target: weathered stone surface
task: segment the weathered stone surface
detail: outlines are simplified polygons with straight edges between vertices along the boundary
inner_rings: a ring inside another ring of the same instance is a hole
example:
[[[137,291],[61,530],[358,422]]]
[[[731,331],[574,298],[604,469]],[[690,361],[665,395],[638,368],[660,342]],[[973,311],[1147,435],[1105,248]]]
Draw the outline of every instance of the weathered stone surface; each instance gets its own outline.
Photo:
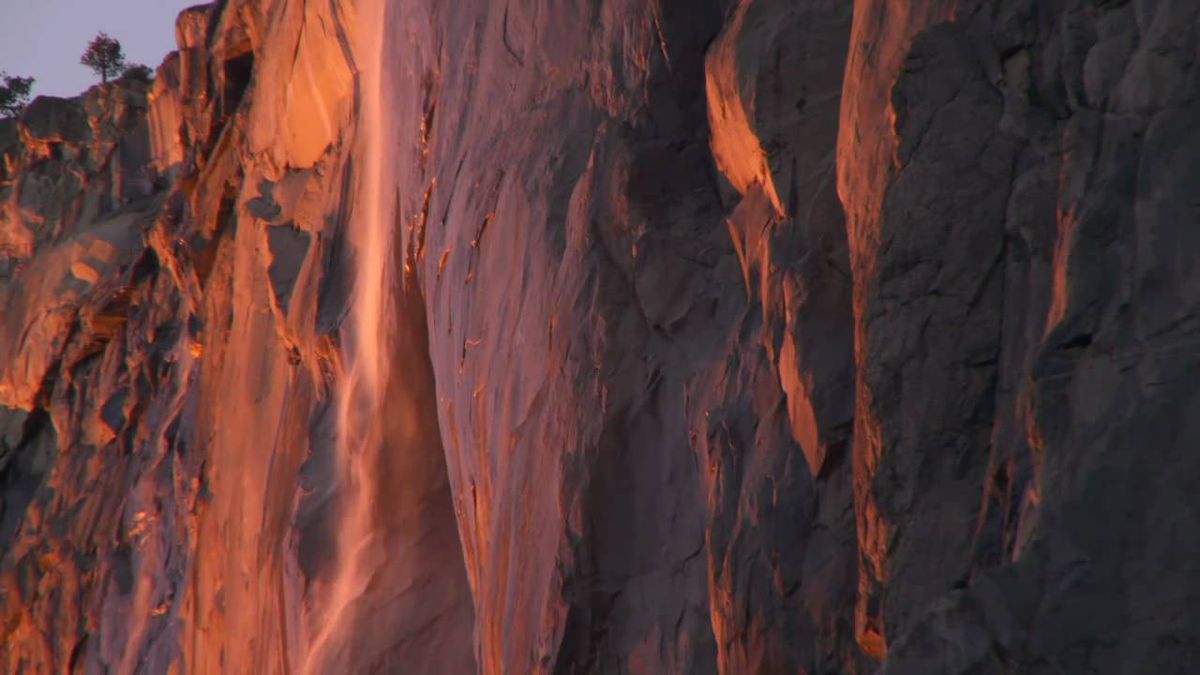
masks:
[[[840,141],[841,193],[850,217],[859,341],[859,426],[855,449],[860,538],[868,544],[860,581],[860,640],[888,652],[887,673],[1188,671],[1195,666],[1200,615],[1180,605],[1196,594],[1197,560],[1178,534],[1198,526],[1184,485],[1166,477],[1196,474],[1191,456],[1195,364],[1188,347],[1195,308],[1190,275],[1168,261],[1196,250],[1193,211],[1174,177],[1194,174],[1179,161],[1194,162],[1193,133],[1181,123],[1200,84],[1191,67],[1198,10],[1187,3],[934,3],[893,23],[894,2],[859,2]],[[1180,547],[1167,556],[1156,552],[1171,539]],[[1168,357],[1172,374],[1157,374]]]
[[[495,2],[230,0],[186,9],[153,84],[118,81],[71,99],[37,99],[19,121],[0,120],[0,667],[15,672],[826,673],[1194,672],[1200,659],[1200,513],[1195,508],[1200,399],[1200,212],[1194,192],[1200,178],[1200,6],[1172,0],[797,0]]]

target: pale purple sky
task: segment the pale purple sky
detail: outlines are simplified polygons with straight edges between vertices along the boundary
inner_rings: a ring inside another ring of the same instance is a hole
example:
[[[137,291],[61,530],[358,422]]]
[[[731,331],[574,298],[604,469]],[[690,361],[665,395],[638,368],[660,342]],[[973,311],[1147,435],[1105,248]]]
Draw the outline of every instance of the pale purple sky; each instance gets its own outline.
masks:
[[[0,0],[0,69],[11,75],[36,77],[32,95],[74,96],[100,80],[88,68],[79,64],[79,59],[91,38],[100,30],[121,41],[127,60],[157,68],[166,53],[175,48],[174,22],[179,11],[189,6],[201,4],[203,0]]]

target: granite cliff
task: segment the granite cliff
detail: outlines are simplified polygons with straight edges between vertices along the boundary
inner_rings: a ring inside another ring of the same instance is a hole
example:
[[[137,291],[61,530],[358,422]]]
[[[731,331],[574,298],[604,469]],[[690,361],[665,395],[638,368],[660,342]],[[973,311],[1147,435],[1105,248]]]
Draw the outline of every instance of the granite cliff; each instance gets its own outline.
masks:
[[[177,45],[149,85],[124,79],[71,99],[39,98],[0,131],[0,666],[17,673],[1189,673],[1200,661],[1200,414],[1200,4],[1186,0],[839,0],[555,1],[222,0],[179,15]]]

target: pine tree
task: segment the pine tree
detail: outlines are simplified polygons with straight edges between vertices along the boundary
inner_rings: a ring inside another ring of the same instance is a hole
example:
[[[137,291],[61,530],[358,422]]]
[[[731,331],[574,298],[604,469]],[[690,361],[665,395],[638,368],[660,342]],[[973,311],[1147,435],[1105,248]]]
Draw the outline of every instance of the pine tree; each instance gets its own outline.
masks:
[[[9,116],[17,116],[22,112],[29,98],[31,89],[35,78],[11,76],[4,72],[0,71],[0,115]]]
[[[81,65],[86,65],[102,78],[102,82],[107,83],[109,77],[117,75],[125,69],[125,56],[118,40],[110,37],[105,32],[100,32],[89,44],[80,61]]]

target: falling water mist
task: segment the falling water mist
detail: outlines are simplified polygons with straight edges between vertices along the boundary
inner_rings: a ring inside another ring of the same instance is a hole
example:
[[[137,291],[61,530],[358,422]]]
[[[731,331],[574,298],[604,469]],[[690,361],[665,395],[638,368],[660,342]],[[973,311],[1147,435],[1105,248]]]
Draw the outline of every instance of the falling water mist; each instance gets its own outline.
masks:
[[[303,673],[386,672],[458,673],[474,671],[473,613],[438,422],[436,389],[417,260],[398,243],[411,224],[401,221],[405,196],[423,198],[428,192],[423,185],[407,186],[397,176],[406,149],[429,137],[412,111],[390,104],[412,98],[402,96],[405,79],[391,69],[402,57],[390,54],[385,36],[388,20],[383,0],[365,0],[360,10],[359,123],[356,135],[355,200],[347,233],[354,252],[355,279],[349,318],[343,329],[345,366],[338,395],[338,465],[340,504],[336,533],[336,570],[314,593]],[[411,125],[414,137],[406,145],[403,130]]]
[[[357,600],[365,593],[373,571],[385,555],[377,536],[373,513],[378,483],[372,473],[382,447],[381,402],[392,364],[384,351],[390,332],[389,289],[393,288],[392,233],[394,202],[386,197],[386,186],[393,184],[383,158],[390,136],[382,114],[384,5],[383,0],[364,0],[360,6],[359,120],[356,134],[355,199],[348,228],[348,238],[354,251],[355,279],[348,325],[343,328],[344,370],[338,394],[338,465],[342,505],[336,537],[337,568],[317,606],[303,672],[318,673],[334,670],[344,661]]]

